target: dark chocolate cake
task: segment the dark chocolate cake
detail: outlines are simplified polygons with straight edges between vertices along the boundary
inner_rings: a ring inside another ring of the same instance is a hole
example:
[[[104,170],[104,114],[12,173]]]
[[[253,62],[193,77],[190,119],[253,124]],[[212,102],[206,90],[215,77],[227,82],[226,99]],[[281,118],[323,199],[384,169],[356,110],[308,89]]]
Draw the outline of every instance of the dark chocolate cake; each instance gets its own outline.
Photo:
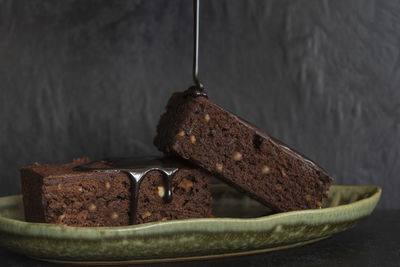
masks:
[[[108,162],[100,162],[96,164],[96,168],[107,168],[111,170],[99,171],[91,171],[86,168],[75,168],[90,161],[86,158],[74,160],[72,163],[45,165],[34,164],[36,166],[26,167],[21,170],[22,189],[26,220],[30,222],[42,222],[78,226],[118,226],[156,221],[207,217],[211,217],[211,196],[209,190],[210,177],[208,173],[193,166],[180,164],[176,161],[171,161],[166,169],[170,175],[170,179],[165,180],[165,175],[160,171],[152,169],[135,168],[135,164],[128,166],[108,166]],[[144,178],[134,185],[125,171],[130,170],[141,172]],[[136,190],[138,194],[136,200],[132,194]],[[151,161],[153,168],[158,162]],[[123,171],[114,171],[118,169]]]
[[[190,92],[174,93],[166,107],[166,113],[162,115],[157,128],[157,135],[154,140],[154,144],[162,151],[168,154],[176,155],[197,165],[209,171],[227,183],[244,192],[278,212],[295,210],[319,208],[322,206],[322,198],[327,196],[327,191],[333,180],[324,170],[308,159],[289,148],[252,125],[213,103],[200,94],[194,95]]]

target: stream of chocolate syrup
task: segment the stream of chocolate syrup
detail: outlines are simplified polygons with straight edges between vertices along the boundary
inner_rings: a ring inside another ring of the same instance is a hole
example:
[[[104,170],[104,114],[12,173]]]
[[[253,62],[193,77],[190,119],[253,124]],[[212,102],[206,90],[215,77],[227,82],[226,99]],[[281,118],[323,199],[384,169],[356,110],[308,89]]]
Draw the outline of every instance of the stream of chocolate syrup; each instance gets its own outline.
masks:
[[[194,20],[193,27],[194,25],[193,32],[193,70],[192,74],[195,85],[190,87],[190,88],[185,91],[185,95],[195,97],[203,96],[201,97],[207,97],[207,95],[205,91],[204,90],[204,86],[199,79],[199,70],[199,59],[198,61],[199,55],[199,24],[200,0],[194,0],[193,3]]]
[[[75,171],[105,172],[115,172],[119,173],[121,172],[127,174],[131,182],[131,204],[130,209],[131,213],[130,216],[131,224],[136,224],[136,220],[138,204],[138,197],[141,183],[148,173],[152,171],[158,171],[162,173],[164,178],[164,187],[165,189],[164,200],[167,204],[172,201],[172,179],[174,175],[179,169],[180,163],[175,160],[170,160],[165,158],[153,157],[142,158],[111,158],[92,162],[75,167]],[[99,163],[106,166],[98,167],[92,165],[100,164]]]

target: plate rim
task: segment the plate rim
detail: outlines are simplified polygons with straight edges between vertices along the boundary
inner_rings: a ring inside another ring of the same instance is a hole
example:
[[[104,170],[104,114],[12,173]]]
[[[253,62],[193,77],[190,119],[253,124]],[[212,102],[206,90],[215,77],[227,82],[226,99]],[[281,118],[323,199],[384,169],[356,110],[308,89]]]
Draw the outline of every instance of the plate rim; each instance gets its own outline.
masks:
[[[81,227],[51,224],[47,223],[33,223],[4,217],[0,215],[0,231],[6,230],[6,232],[16,234],[20,233],[17,229],[24,229],[24,235],[35,236],[40,236],[37,230],[41,228],[46,228],[47,236],[55,238],[82,239],[82,233],[86,234],[85,239],[89,240],[92,239],[113,237],[117,234],[123,232],[125,236],[128,234],[144,236],[147,234],[153,234],[164,231],[166,225],[172,226],[176,225],[185,226],[189,225],[194,226],[200,231],[201,225],[208,224],[217,224],[223,222],[229,222],[242,224],[247,223],[262,225],[263,221],[269,221],[279,220],[289,216],[316,215],[322,217],[333,212],[351,209],[355,209],[371,202],[376,202],[373,206],[370,211],[364,212],[364,217],[369,215],[373,210],[378,202],[382,192],[381,186],[373,185],[331,185],[337,189],[344,188],[366,188],[375,189],[371,196],[348,204],[321,209],[314,209],[285,212],[253,218],[199,218],[180,220],[174,220],[162,222],[153,222],[136,225],[105,227]],[[22,195],[11,195],[13,196],[0,197],[0,207],[6,200],[11,201],[15,201],[22,198]],[[227,231],[241,232],[242,230],[233,228],[225,229]],[[61,237],[56,235],[61,232],[67,233]],[[219,227],[215,227],[215,232],[220,232]],[[212,229],[207,229],[206,232],[212,232]],[[223,183],[217,186],[225,186]],[[55,232],[56,236],[50,235]],[[12,225],[11,230],[8,226]],[[261,228],[265,230],[265,226]],[[256,231],[261,229],[254,229]]]
[[[268,248],[228,253],[197,256],[182,257],[170,258],[162,258],[129,260],[113,261],[73,261],[41,258],[40,257],[26,256],[36,260],[43,261],[60,264],[83,265],[114,265],[137,264],[145,264],[168,263],[185,262],[190,261],[209,260],[225,258],[234,257],[246,256],[277,251],[287,249],[300,247],[312,244],[317,242],[322,241],[331,237],[331,235],[327,235],[319,238],[298,242],[292,244]]]

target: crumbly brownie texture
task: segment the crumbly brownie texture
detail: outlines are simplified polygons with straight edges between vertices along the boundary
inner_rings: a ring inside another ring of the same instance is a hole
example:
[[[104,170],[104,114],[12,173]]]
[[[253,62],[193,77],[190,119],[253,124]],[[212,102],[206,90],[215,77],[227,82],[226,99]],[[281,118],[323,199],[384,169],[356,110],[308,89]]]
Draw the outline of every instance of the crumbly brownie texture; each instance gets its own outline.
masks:
[[[131,183],[126,174],[114,172],[80,172],[72,170],[76,166],[90,161],[86,159],[79,159],[66,164],[43,165],[35,164],[35,166],[23,168],[21,173],[23,197],[26,220],[30,222],[43,222],[76,226],[121,226],[130,224]],[[162,174],[157,171],[149,172],[141,183],[138,198],[138,206],[136,220],[137,224],[155,221],[207,217],[211,217],[211,196],[209,191],[210,177],[204,170],[183,167],[179,169],[172,179],[172,202],[168,203],[164,202],[163,196],[165,192]]]
[[[333,180],[324,170],[311,161],[300,155],[258,129],[203,97],[194,97],[181,93],[174,93],[166,106],[166,113],[162,115],[157,128],[157,135],[153,141],[156,146],[167,154],[173,154],[190,161],[214,174],[222,180],[266,205],[276,211],[286,211],[317,208],[322,207],[322,198],[327,196],[327,191]]]

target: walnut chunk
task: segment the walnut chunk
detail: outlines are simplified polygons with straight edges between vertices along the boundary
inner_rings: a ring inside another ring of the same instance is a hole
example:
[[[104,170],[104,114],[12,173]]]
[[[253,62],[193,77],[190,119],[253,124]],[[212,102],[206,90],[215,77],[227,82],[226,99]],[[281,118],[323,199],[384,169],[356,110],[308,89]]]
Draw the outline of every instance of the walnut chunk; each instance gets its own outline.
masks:
[[[221,172],[223,169],[223,165],[220,163],[216,163],[216,167],[217,171]]]
[[[237,152],[236,151],[233,155],[233,159],[234,161],[238,161],[242,160],[243,157],[241,153]]]
[[[119,215],[115,212],[113,212],[110,217],[111,217],[111,219],[115,220],[119,218]]]
[[[167,218],[165,217],[160,220],[162,221],[167,221]]]
[[[307,194],[306,196],[305,194],[305,198],[307,202],[311,201],[312,198],[311,195]]]
[[[316,203],[316,204],[319,208],[322,207],[322,203],[319,201],[317,202]]]
[[[179,137],[183,137],[185,134],[185,133],[182,129],[181,131],[177,133],[178,138]]]
[[[88,210],[91,212],[97,211],[95,210],[97,209],[96,204],[95,206],[92,202],[88,207]]]
[[[108,191],[111,187],[110,183],[108,182],[106,182],[105,185],[105,189]]]
[[[190,138],[190,142],[194,145],[196,143],[196,139],[194,135],[191,135]]]
[[[144,219],[151,216],[151,213],[148,211],[147,211],[142,215],[140,216]]]
[[[263,175],[264,174],[268,174],[270,172],[270,168],[266,165],[264,165],[261,171]]]
[[[275,188],[275,191],[279,191],[283,190],[283,187],[281,185],[277,185]]]
[[[208,123],[210,121],[210,117],[209,114],[205,114],[204,116],[204,120]]]
[[[83,192],[83,190],[82,186],[78,186],[77,190],[80,192]]]
[[[165,190],[163,186],[158,186],[157,189],[158,195],[162,198],[163,198],[165,194]]]
[[[193,187],[194,186],[193,182],[187,179],[183,179],[181,183],[178,186],[184,189],[186,191],[184,192],[189,192]]]

